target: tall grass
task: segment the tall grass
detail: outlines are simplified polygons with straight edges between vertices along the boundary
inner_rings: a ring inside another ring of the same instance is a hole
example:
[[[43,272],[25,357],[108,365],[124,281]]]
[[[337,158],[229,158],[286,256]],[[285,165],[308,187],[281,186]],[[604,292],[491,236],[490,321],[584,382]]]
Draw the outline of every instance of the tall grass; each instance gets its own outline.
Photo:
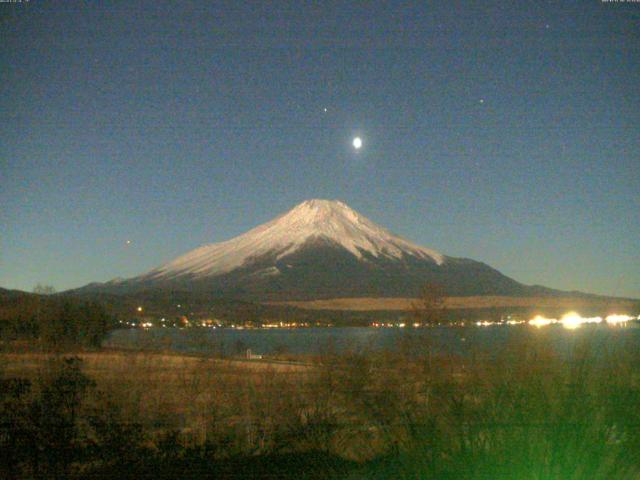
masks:
[[[64,478],[95,476],[162,474],[163,478],[203,478],[214,474],[258,478],[276,475],[311,478],[576,479],[631,479],[640,477],[640,377],[636,369],[640,356],[634,345],[603,351],[588,335],[561,354],[549,347],[551,340],[538,332],[497,352],[453,356],[433,353],[407,336],[393,352],[376,351],[335,354],[329,349],[310,366],[298,367],[148,353],[90,353],[70,359],[61,356],[47,359],[34,354],[4,355],[0,407],[3,420],[0,441],[4,477],[30,478],[39,475]]]

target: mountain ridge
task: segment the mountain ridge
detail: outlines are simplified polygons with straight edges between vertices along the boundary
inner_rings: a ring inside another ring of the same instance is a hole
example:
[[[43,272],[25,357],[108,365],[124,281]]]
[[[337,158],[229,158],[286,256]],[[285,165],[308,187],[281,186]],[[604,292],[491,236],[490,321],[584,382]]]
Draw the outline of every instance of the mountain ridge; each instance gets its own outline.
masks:
[[[115,279],[103,284],[90,284],[77,290],[123,294],[151,290],[191,292],[216,298],[236,298],[263,301],[368,296],[381,297],[416,297],[425,283],[440,284],[449,295],[463,296],[480,295],[503,295],[516,296],[555,295],[563,292],[539,286],[525,286],[484,263],[470,259],[447,256],[435,250],[420,246],[391,232],[357,212],[341,201],[312,199],[303,202],[277,217],[238,236],[222,242],[204,245],[140,275],[124,280]]]
[[[243,234],[226,241],[201,246],[141,276],[145,279],[159,279],[183,275],[210,276],[226,273],[242,266],[252,259],[265,254],[275,253],[278,260],[304,247],[306,243],[317,238],[324,238],[334,242],[357,257],[362,258],[365,252],[377,257],[384,256],[399,258],[405,254],[431,259],[440,265],[444,260],[443,255],[435,251],[421,247],[393,234],[358,213],[342,202],[317,199],[312,199],[301,203],[273,220],[254,228]]]

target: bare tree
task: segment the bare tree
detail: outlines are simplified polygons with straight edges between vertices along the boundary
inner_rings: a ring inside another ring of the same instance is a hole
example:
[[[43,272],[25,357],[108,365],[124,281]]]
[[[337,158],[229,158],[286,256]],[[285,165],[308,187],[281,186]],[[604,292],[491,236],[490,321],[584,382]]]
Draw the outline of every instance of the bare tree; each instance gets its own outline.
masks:
[[[56,291],[54,287],[50,285],[45,285],[38,283],[33,289],[33,293],[39,294],[42,295],[51,295],[55,293],[56,293]]]
[[[426,283],[422,288],[419,297],[411,304],[414,322],[421,325],[437,325],[443,322],[445,310],[446,291],[441,285],[434,283]]]

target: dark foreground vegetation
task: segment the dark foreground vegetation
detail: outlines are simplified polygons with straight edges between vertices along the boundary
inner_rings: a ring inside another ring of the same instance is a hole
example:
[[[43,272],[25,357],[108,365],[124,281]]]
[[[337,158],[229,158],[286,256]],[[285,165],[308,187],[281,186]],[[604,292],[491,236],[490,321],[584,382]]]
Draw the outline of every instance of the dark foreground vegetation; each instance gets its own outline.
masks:
[[[101,303],[68,296],[33,294],[22,292],[0,291],[0,343],[22,342],[38,348],[50,350],[67,350],[73,348],[98,348],[106,334],[118,325],[116,316]]]
[[[640,354],[634,345],[608,352],[587,341],[560,355],[548,349],[548,333],[533,331],[527,340],[491,354],[456,357],[431,355],[407,337],[396,353],[375,352],[334,355],[330,352],[297,366],[129,352],[98,352],[73,355],[2,352],[0,383],[0,478],[426,478],[449,479],[634,479],[640,477]]]

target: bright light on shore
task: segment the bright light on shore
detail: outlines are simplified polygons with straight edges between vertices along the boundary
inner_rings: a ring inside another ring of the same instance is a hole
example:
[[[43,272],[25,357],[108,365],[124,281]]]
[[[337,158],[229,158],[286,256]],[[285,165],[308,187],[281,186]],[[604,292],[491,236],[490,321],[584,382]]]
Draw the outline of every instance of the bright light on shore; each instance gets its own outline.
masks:
[[[582,318],[576,312],[571,312],[566,314],[561,318],[560,322],[564,328],[569,329],[575,329],[580,327],[582,323]]]
[[[545,326],[556,323],[559,321],[556,319],[552,319],[543,317],[539,315],[538,315],[532,319],[528,322],[529,324],[539,328]]]
[[[608,315],[605,320],[609,324],[617,324],[624,323],[629,321],[634,320],[634,317],[626,315],[611,314],[613,315]]]
[[[475,323],[477,324],[475,325],[485,327],[497,324],[495,322],[487,321],[479,321]]]
[[[571,330],[578,328],[584,324],[599,324],[605,322],[613,325],[635,320],[633,316],[613,314],[608,316],[605,318],[599,316],[589,317],[584,317],[576,312],[568,312],[559,319],[548,318],[538,315],[528,321],[528,324],[537,327],[542,327],[557,323],[562,325],[565,328]]]
[[[575,312],[571,312],[566,314],[561,318],[560,322],[565,328],[570,329],[575,329],[579,327],[583,324],[592,323],[600,323],[603,321],[602,317],[583,317]]]

